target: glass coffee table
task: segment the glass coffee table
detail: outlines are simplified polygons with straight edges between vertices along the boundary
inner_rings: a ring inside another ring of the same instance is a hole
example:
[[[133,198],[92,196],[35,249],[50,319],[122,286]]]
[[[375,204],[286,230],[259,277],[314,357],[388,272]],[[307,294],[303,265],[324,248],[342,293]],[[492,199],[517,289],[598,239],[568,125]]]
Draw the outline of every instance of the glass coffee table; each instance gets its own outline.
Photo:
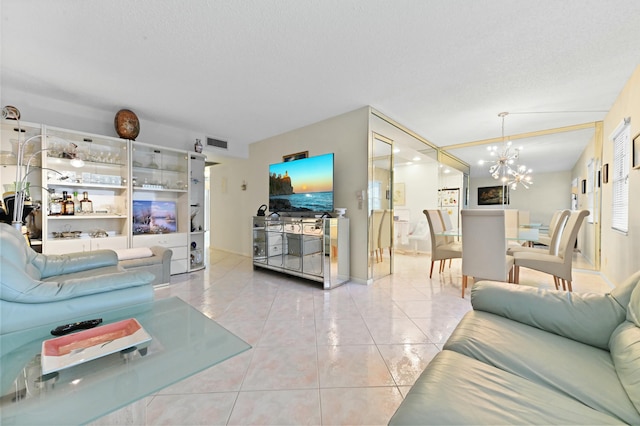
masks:
[[[61,323],[0,335],[0,425],[37,424],[82,424],[90,422],[249,349],[251,346],[188,304],[177,298],[171,298],[95,314],[92,318],[77,318],[76,321],[103,318],[103,325],[134,317],[151,336],[151,341],[134,348],[127,349],[48,374],[42,375],[41,364],[41,342],[54,337],[49,332]]]

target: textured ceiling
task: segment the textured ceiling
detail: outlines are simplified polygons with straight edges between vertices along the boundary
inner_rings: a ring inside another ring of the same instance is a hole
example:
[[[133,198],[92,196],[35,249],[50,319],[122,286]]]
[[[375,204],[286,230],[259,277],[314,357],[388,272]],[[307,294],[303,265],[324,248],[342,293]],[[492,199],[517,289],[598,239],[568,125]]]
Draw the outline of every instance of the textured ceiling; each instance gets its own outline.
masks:
[[[237,144],[247,144],[369,104],[439,146],[501,136],[498,112],[555,112],[551,113],[509,115],[505,126],[508,135],[601,120],[640,60],[640,0],[566,0],[562,1],[464,0],[258,0],[250,1],[228,0],[2,0],[1,83],[4,90],[27,91],[43,96],[113,112],[126,105],[142,118],[192,130]],[[457,150],[451,152],[474,165],[476,155]]]

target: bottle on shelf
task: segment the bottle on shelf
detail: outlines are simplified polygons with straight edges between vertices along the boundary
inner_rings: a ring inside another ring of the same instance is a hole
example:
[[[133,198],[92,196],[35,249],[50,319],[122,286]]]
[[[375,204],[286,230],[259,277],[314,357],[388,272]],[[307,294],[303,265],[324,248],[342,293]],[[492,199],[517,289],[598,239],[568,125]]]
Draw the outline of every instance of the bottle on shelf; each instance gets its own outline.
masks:
[[[63,191],[62,193],[62,197],[60,201],[61,207],[61,215],[69,215],[69,213],[67,211],[67,201],[69,196],[67,191]]]
[[[62,209],[63,205],[59,194],[54,193],[51,196],[49,204],[49,215],[55,216],[63,214],[62,213]]]
[[[93,205],[91,200],[89,200],[88,196],[88,192],[84,191],[83,194],[83,200],[80,201],[81,211],[83,213],[93,213]]]
[[[78,192],[74,190],[73,195],[74,209],[74,213],[81,213],[80,205],[80,201],[78,198]]]
[[[72,199],[71,195],[66,195],[66,199],[64,201],[64,205],[63,214],[66,215],[74,215],[75,213],[75,205]]]

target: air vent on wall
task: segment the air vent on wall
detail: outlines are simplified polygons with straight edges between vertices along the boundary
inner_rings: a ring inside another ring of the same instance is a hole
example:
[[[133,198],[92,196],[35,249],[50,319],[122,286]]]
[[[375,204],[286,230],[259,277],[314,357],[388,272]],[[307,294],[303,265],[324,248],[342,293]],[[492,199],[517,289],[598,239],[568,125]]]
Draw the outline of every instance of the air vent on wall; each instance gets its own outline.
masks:
[[[226,141],[216,139],[208,137],[207,138],[207,146],[211,146],[217,148],[228,149],[228,142]]]

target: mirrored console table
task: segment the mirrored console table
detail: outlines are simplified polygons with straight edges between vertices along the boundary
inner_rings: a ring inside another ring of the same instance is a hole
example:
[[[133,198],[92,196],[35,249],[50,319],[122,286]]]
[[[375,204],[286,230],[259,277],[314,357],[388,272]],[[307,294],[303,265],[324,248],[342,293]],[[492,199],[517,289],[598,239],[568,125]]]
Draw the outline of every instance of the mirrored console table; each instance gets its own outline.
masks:
[[[288,217],[276,218],[255,216],[253,220],[253,261],[254,267],[265,268],[316,281],[322,283],[324,289],[331,289],[348,281],[350,273],[349,242],[349,218],[300,218]]]

